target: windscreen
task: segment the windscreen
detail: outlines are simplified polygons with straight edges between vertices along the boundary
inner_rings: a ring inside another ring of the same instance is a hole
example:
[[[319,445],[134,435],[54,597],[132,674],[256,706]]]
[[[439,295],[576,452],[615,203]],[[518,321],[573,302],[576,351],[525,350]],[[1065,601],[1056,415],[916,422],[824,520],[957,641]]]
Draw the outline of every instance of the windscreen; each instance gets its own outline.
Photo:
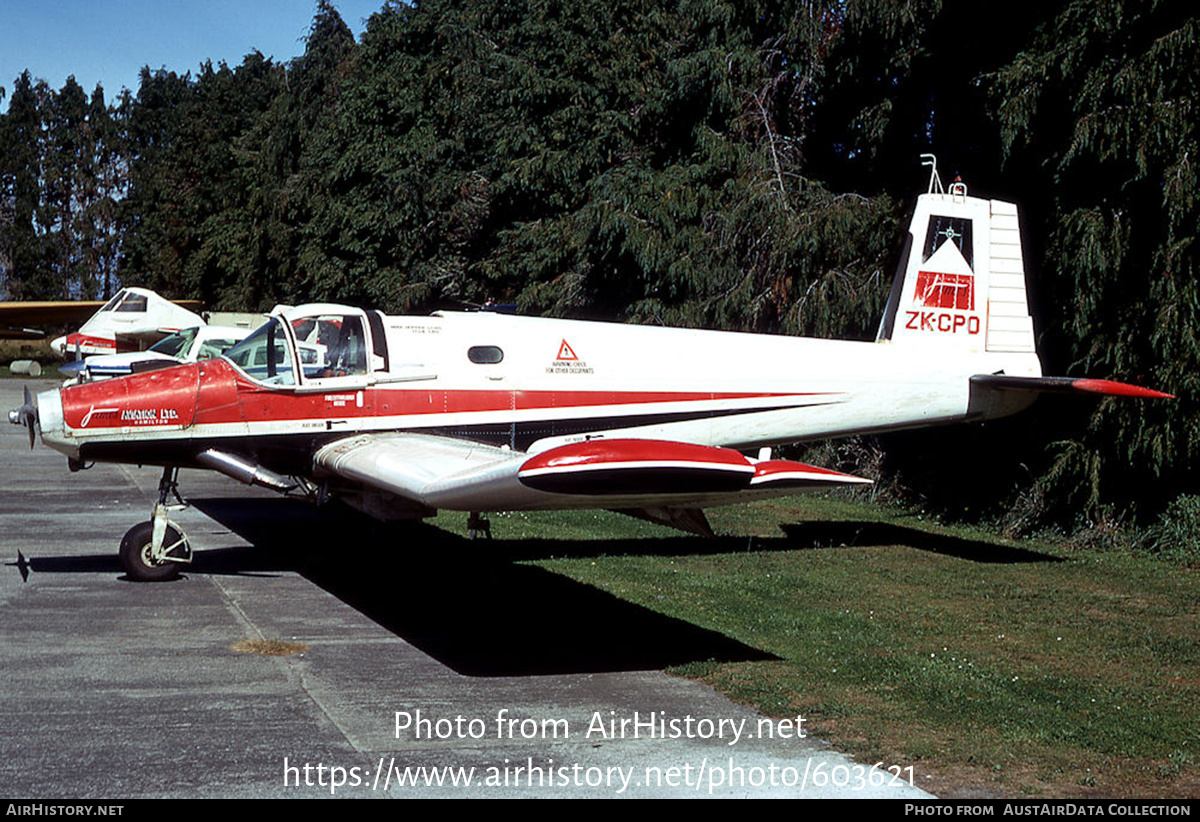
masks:
[[[183,330],[168,336],[151,346],[149,350],[173,357],[181,357],[188,351],[199,330],[198,327]]]
[[[294,385],[296,381],[293,369],[293,357],[286,333],[279,318],[274,317],[256,331],[226,352],[224,356],[250,378],[263,383],[279,385]]]

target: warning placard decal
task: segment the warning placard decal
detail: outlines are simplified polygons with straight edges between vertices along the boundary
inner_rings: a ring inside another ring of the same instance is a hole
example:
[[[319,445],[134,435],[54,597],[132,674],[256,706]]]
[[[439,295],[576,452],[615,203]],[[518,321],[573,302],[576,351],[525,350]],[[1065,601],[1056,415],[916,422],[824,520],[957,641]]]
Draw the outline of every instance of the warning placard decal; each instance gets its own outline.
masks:
[[[592,374],[594,369],[588,366],[586,362],[580,360],[578,356],[569,343],[563,338],[554,362],[545,369],[547,374]]]

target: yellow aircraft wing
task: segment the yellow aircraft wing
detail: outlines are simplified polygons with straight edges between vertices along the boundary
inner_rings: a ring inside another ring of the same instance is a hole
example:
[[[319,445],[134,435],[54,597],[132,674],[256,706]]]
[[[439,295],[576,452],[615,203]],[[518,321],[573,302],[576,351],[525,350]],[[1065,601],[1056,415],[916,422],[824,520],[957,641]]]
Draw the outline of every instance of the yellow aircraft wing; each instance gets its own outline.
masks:
[[[40,328],[82,323],[107,304],[103,301],[13,301],[0,303],[0,339],[36,339],[44,336]],[[203,303],[196,300],[172,301],[190,311],[199,311]]]

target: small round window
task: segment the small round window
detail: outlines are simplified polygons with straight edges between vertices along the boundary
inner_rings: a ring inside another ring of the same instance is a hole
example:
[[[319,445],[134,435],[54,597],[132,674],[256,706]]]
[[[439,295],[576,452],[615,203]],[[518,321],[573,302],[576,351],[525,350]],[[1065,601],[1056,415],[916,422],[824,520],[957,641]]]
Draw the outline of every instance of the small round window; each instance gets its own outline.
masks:
[[[468,358],[472,363],[481,364],[496,364],[502,362],[504,355],[502,349],[496,346],[474,346],[468,349]]]

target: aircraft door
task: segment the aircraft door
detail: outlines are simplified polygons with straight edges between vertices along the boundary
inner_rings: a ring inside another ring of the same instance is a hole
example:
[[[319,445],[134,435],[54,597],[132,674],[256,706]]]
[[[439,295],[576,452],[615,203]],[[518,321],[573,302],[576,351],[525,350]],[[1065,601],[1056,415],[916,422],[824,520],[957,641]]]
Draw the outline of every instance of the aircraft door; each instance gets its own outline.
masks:
[[[365,313],[354,309],[329,306],[319,313],[291,318],[291,326],[295,336],[302,377],[301,390],[339,391],[364,389],[372,383],[373,361],[372,337]]]

